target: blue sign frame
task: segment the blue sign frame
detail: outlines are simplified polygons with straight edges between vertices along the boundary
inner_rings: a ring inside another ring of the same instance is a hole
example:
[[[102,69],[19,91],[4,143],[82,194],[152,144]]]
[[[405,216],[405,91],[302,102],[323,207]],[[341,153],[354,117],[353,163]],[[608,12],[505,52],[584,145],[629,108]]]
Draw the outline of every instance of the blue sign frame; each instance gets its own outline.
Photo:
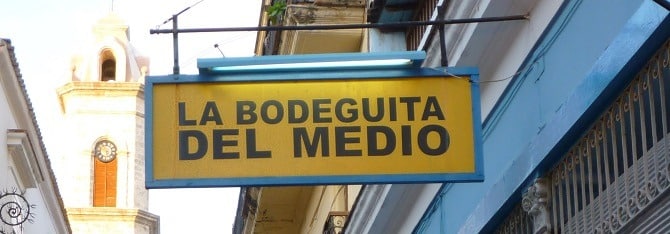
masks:
[[[422,51],[373,53],[356,53],[266,56],[241,58],[198,59],[199,75],[179,75],[147,76],[145,84],[145,184],[147,189],[160,188],[236,187],[243,186],[309,185],[346,184],[420,183],[467,182],[480,182],[484,180],[483,167],[479,80],[478,69],[471,67],[449,68],[424,68],[420,67],[426,54]],[[472,107],[474,145],[475,169],[473,173],[400,174],[382,175],[306,176],[297,176],[234,178],[154,179],[153,129],[154,85],[159,84],[194,83],[247,82],[340,79],[353,79],[427,77],[451,77],[466,76],[470,78]],[[302,65],[315,62],[327,65],[315,67]],[[376,61],[370,65],[360,66],[370,61]],[[298,63],[300,66],[285,66]],[[394,61],[385,65],[383,61]],[[357,61],[354,63],[339,63],[343,62]],[[398,63],[402,59],[405,63]]]

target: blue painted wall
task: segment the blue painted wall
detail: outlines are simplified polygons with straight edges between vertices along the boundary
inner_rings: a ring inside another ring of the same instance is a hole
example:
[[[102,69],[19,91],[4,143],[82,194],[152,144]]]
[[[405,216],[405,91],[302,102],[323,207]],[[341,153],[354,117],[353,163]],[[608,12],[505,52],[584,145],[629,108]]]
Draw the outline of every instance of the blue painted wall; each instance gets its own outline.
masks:
[[[549,169],[552,163],[575,141],[579,138],[580,132],[614,95],[656,49],[658,45],[667,39],[667,11],[650,0],[619,0],[615,1],[597,0],[567,1],[520,70],[520,75],[516,77],[484,124],[484,164],[486,180],[482,183],[462,184],[452,184],[443,188],[415,230],[420,233],[455,233],[462,231],[469,233],[485,231],[496,223],[496,214],[510,207],[511,203],[518,201],[520,192],[531,179]]]

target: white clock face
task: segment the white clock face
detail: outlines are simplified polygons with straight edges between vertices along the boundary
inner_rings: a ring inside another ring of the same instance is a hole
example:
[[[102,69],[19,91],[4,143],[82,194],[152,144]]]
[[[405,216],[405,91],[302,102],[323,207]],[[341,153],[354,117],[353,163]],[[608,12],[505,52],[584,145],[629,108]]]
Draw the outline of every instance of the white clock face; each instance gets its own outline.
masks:
[[[117,153],[117,149],[115,144],[112,142],[108,140],[102,140],[97,143],[94,150],[95,157],[96,157],[101,161],[107,163],[105,162],[110,162],[115,159]]]

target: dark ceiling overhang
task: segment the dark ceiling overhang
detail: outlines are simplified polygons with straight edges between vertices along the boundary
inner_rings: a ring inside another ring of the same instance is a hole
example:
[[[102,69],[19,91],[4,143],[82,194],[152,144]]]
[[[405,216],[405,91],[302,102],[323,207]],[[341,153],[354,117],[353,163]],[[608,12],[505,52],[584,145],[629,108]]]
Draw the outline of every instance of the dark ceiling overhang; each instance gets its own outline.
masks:
[[[368,14],[368,22],[373,23],[389,23],[409,21],[413,20],[416,9],[419,4],[419,0],[375,0],[370,7]]]

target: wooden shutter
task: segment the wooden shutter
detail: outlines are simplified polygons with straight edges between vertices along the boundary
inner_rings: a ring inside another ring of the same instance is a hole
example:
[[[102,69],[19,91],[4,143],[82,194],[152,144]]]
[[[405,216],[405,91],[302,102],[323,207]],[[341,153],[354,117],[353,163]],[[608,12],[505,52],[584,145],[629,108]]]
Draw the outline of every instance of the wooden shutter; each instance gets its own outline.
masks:
[[[117,165],[117,160],[115,159],[110,162],[106,163],[102,162],[98,159],[94,159],[94,178],[93,207],[116,207],[116,197]]]

